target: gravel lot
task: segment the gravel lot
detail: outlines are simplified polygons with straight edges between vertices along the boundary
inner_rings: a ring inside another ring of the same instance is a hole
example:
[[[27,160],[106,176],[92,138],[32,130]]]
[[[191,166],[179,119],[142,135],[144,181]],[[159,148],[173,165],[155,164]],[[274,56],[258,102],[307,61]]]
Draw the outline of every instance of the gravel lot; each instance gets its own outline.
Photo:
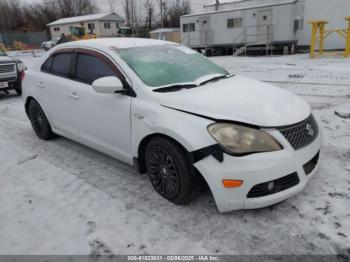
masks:
[[[217,57],[212,60],[234,73],[273,83],[300,95],[310,103],[322,126],[325,146],[321,158],[321,166],[314,178],[302,193],[276,206],[259,210],[239,211],[226,214],[218,214],[209,191],[188,206],[182,207],[176,206],[159,197],[152,188],[146,176],[137,174],[127,165],[74,142],[61,137],[49,142],[40,141],[34,134],[24,112],[22,100],[13,94],[0,96],[0,254],[212,254],[350,254],[350,119],[339,117],[335,112],[343,114],[350,113],[350,59],[325,58],[311,61],[306,55],[251,58]],[[30,67],[35,59],[23,56],[24,62]]]

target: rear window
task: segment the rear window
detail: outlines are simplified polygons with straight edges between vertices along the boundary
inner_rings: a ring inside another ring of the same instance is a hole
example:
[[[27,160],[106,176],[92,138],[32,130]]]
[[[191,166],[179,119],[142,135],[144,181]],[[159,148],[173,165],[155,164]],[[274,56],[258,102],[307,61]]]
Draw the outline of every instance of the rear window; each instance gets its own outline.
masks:
[[[66,53],[62,54],[59,54],[55,55],[53,59],[51,72],[56,75],[57,75],[65,77],[69,77],[70,68],[73,55],[72,53]]]
[[[78,80],[88,84],[92,84],[94,81],[100,78],[110,76],[116,76],[115,72],[112,69],[106,62],[96,57],[89,55],[83,54],[79,54],[78,57],[76,76]]]

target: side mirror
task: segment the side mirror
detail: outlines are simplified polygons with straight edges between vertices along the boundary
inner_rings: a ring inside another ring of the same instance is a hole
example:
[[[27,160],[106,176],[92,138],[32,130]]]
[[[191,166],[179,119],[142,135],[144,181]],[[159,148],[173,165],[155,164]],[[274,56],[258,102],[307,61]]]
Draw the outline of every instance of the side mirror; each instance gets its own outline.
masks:
[[[122,92],[123,90],[123,85],[121,81],[116,77],[112,76],[108,76],[110,77],[103,77],[96,80],[92,83],[92,87],[95,92],[100,93],[110,94],[115,93]]]

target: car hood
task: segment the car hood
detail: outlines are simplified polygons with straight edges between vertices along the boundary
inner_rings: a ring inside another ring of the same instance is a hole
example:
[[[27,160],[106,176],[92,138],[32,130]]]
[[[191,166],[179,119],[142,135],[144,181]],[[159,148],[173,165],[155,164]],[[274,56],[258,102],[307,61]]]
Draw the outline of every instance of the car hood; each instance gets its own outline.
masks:
[[[288,91],[265,83],[239,76],[233,76],[233,77],[190,89],[183,89],[177,92],[157,93],[160,104],[167,107],[219,120],[236,121],[262,127],[277,127],[291,125],[305,120],[311,113],[310,106],[302,99]]]
[[[0,63],[10,62],[14,62],[13,61],[10,57],[6,56],[0,56]]]
[[[1,64],[6,63],[21,63],[21,60],[13,58],[6,56],[0,56],[0,62]]]

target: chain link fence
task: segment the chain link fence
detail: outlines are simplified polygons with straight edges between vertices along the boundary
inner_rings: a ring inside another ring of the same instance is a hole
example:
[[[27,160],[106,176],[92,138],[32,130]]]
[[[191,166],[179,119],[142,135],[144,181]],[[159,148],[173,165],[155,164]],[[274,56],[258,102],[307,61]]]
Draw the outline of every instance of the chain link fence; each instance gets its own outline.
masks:
[[[0,49],[7,51],[14,51],[31,50],[40,48],[42,42],[47,41],[47,36],[45,32],[32,32],[28,33],[14,32],[0,32]]]

